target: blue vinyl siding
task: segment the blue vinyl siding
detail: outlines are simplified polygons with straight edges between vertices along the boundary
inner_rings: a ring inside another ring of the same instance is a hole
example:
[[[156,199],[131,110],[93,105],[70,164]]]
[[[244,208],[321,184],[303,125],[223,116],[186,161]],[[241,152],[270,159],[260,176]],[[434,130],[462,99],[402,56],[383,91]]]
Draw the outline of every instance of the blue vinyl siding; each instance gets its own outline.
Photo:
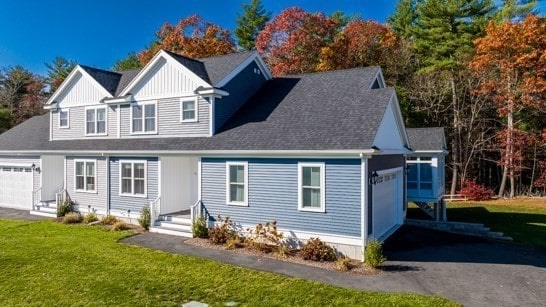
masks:
[[[202,201],[207,211],[214,218],[219,215],[231,217],[234,222],[246,225],[254,225],[261,222],[276,220],[280,228],[301,231],[361,237],[361,161],[356,159],[308,160],[284,159],[236,159],[202,158]],[[298,211],[298,162],[325,162],[326,186],[326,213]],[[249,186],[248,191],[249,196],[248,207],[226,205],[226,161],[248,161]]]
[[[110,210],[123,211],[131,210],[132,213],[139,213],[143,207],[149,205],[149,202],[155,200],[158,195],[158,158],[135,158],[113,157],[110,160]],[[147,198],[126,196],[120,196],[120,160],[147,160]]]
[[[245,103],[265,84],[266,80],[262,71],[260,74],[255,73],[255,69],[259,69],[257,64],[254,61],[245,68],[222,88],[227,91],[230,95],[216,100],[215,105],[215,112],[214,116],[215,120],[215,129],[219,130],[240,107]]]

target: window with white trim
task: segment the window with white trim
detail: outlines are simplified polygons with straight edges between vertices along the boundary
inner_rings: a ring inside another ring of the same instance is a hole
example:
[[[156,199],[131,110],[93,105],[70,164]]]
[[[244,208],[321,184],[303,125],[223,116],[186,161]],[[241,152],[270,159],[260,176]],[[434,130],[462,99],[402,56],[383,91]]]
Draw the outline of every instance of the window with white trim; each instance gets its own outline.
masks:
[[[69,128],[69,109],[65,109],[67,110],[60,110],[59,113],[59,127],[62,128]]]
[[[325,184],[324,163],[299,163],[298,166],[299,200],[298,202],[300,211],[325,212]]]
[[[226,162],[226,201],[228,204],[235,205],[248,206],[248,162]]]
[[[184,100],[181,101],[181,122],[196,122],[198,117],[198,106],[197,99],[193,98],[192,99],[188,99]]]
[[[139,133],[156,133],[157,115],[157,105],[154,101],[153,103],[145,103],[133,104],[131,108],[132,129],[132,133],[138,134]]]
[[[106,135],[106,110],[105,106],[100,108],[90,108],[86,109],[86,135]]]
[[[92,160],[75,160],[75,191],[92,192],[96,192],[96,161]]]
[[[133,196],[146,197],[147,189],[147,179],[146,175],[147,171],[147,163],[144,161],[120,161],[120,195]]]

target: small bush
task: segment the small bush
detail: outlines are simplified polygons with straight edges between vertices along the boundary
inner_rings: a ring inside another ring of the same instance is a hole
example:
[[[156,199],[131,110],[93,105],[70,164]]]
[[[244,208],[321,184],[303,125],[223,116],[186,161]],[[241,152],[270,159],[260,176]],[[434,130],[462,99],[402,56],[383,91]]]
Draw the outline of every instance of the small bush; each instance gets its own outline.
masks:
[[[228,239],[225,246],[226,246],[226,249],[230,250],[244,247],[243,239],[239,236],[235,235],[234,237]]]
[[[117,218],[111,215],[105,215],[107,216],[103,216],[100,222],[101,225],[112,225],[119,221],[118,220]]]
[[[80,214],[75,212],[70,212],[63,216],[62,223],[65,224],[69,224],[80,223],[82,219]]]
[[[130,228],[129,225],[122,221],[118,221],[114,223],[111,228],[110,231],[114,232],[119,231],[126,230]]]
[[[64,201],[60,203],[57,209],[57,217],[62,217],[73,211],[73,205],[71,200],[70,197],[67,196]]]
[[[209,230],[207,226],[207,222],[205,216],[200,216],[198,219],[192,222],[192,233],[194,237],[203,238],[208,238],[209,236]]]
[[[283,245],[283,233],[277,230],[276,221],[272,221],[270,222],[266,222],[264,225],[260,223],[256,225],[254,229],[247,229],[248,233],[247,241],[251,247],[258,251],[266,252],[270,252],[274,249],[278,247]]]
[[[482,185],[477,183],[476,180],[465,180],[462,185],[462,189],[458,193],[464,196],[469,200],[478,201],[489,200],[493,194],[493,190],[486,187]]]
[[[318,238],[311,238],[302,246],[301,252],[303,259],[307,260],[318,261],[335,261],[337,257],[333,248]]]
[[[83,223],[87,224],[98,221],[98,218],[95,213],[88,213],[83,219]]]
[[[150,208],[147,206],[146,206],[141,210],[140,215],[138,221],[141,227],[142,227],[147,230],[148,230],[151,225],[151,215]]]
[[[341,257],[343,258],[339,258],[336,263],[337,270],[342,271],[348,271],[352,269],[352,266],[350,262],[350,258],[346,257]]]
[[[379,267],[386,259],[383,254],[383,245],[380,241],[373,240],[369,242],[366,245],[364,253],[365,259],[365,263],[369,266],[373,268]]]
[[[290,248],[287,246],[283,245],[279,245],[276,251],[279,257],[282,258],[286,258],[290,256],[291,254]]]
[[[236,231],[234,230],[234,226],[232,222],[229,217],[226,217],[225,220],[218,216],[218,222],[213,229],[209,231],[209,239],[212,243],[217,244],[224,244],[231,238],[236,237]]]

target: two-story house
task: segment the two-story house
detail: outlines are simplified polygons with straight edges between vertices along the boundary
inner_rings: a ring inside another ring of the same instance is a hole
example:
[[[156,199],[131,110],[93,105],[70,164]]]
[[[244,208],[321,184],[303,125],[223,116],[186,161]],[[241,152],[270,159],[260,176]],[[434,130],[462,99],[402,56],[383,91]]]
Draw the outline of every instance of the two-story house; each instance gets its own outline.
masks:
[[[350,257],[359,258],[368,239],[384,239],[402,224],[405,216],[405,155],[410,153],[408,140],[394,89],[386,88],[379,66],[274,78],[257,52],[247,52],[196,60],[161,51],[141,70],[114,72],[78,65],[46,103],[47,114],[30,119],[0,136],[0,206],[24,209],[36,214],[53,214],[59,201],[68,195],[78,211],[112,215],[136,221],[143,207],[150,206],[155,223],[151,231],[191,236],[191,221],[204,213],[211,222],[219,215],[228,216],[243,228],[275,219],[287,236],[300,240],[319,237]]]

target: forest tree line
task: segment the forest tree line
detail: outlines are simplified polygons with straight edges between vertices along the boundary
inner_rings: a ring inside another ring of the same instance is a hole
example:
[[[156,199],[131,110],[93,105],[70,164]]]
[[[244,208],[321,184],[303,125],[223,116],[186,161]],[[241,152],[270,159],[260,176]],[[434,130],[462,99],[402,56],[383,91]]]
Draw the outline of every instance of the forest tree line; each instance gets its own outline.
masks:
[[[393,13],[385,24],[337,11],[329,15],[319,12],[308,12],[298,7],[288,8],[273,16],[259,0],[252,0],[242,6],[233,32],[196,15],[184,18],[175,24],[165,23],[156,33],[156,38],[141,50],[130,53],[108,69],[119,70],[142,68],[161,49],[193,58],[201,58],[247,50],[258,50],[275,76],[333,70],[375,65],[381,66],[388,86],[396,88],[407,127],[445,127],[448,144],[448,194],[455,194],[465,185],[477,183],[493,189],[500,197],[546,194],[546,20],[536,12],[537,0],[505,0],[500,2],[489,0],[399,0]],[[44,77],[32,73],[20,66],[0,69],[0,133],[34,115],[43,113],[42,104],[61,83],[76,63],[60,56],[47,65],[48,75]]]

